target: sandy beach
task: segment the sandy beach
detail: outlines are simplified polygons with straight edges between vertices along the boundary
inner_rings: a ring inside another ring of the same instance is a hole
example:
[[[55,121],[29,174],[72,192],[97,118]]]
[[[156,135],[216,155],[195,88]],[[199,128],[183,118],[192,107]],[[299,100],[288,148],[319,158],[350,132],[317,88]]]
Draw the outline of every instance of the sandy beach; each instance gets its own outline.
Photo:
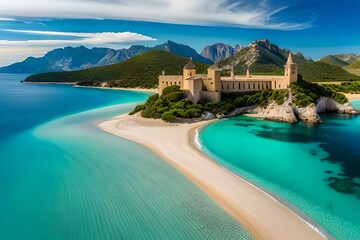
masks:
[[[121,115],[113,119],[99,124],[100,128],[110,133],[130,140],[147,147],[187,177],[212,198],[216,202],[249,230],[256,239],[327,239],[333,239],[323,229],[285,202],[275,197],[227,170],[203,154],[192,144],[196,139],[199,128],[210,122],[200,122],[185,124],[171,124],[165,123],[160,120],[150,119],[144,119],[138,116]]]
[[[344,94],[350,101],[353,100],[360,100],[360,94],[354,94],[344,93]]]
[[[132,91],[143,92],[149,93],[153,93],[155,94],[159,92],[157,88],[152,89],[140,88],[127,88],[111,87],[113,88],[107,87],[98,87],[86,86],[82,86],[74,85],[74,87],[89,88],[106,89],[124,90]]]

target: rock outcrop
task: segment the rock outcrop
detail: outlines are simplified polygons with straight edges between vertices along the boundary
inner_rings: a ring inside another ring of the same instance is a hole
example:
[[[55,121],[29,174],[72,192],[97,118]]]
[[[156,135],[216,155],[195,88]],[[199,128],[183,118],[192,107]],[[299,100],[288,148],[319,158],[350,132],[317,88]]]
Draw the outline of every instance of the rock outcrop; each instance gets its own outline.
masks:
[[[316,105],[312,104],[304,108],[299,108],[293,104],[293,98],[289,92],[288,96],[285,100],[283,104],[279,105],[273,101],[265,107],[256,106],[240,108],[237,109],[230,114],[226,116],[218,116],[216,118],[229,117],[241,114],[249,114],[254,117],[266,120],[294,123],[301,121],[309,123],[321,123],[322,121],[318,113],[330,112],[334,112],[342,114],[349,114],[354,115],[359,113],[353,109],[350,103],[342,104],[338,103],[332,99],[325,97],[320,97]]]
[[[322,121],[314,104],[312,104],[307,107],[303,108],[299,108],[295,106],[293,108],[294,112],[299,119],[300,120],[305,122],[314,123],[321,123]]]
[[[274,101],[267,106],[268,107],[262,108],[264,107],[259,107],[255,108],[252,112],[256,117],[265,119],[266,120],[276,121],[292,123],[298,122],[298,120],[292,108],[292,107],[285,103],[281,105],[277,105]]]
[[[345,104],[340,104],[332,99],[325,97],[321,97],[318,101],[316,105],[316,109],[318,113],[327,112],[335,112],[343,114],[358,114],[352,107],[350,103],[349,102]]]

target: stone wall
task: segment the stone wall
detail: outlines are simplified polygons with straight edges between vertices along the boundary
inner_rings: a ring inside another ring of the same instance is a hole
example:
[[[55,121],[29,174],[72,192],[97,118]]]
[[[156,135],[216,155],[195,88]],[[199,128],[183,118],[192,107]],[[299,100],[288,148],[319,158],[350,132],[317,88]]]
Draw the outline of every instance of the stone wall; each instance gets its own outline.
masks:
[[[169,86],[177,85],[181,87],[179,88],[183,88],[183,77],[180,75],[160,75],[159,78],[159,94],[161,95],[164,88],[168,87]]]
[[[215,92],[201,91],[201,98],[200,96],[201,101],[206,102],[217,102],[221,101],[221,93],[219,92]]]
[[[186,89],[184,89],[184,91],[186,98],[189,98],[193,103],[197,103],[200,101],[201,97],[201,93],[204,85],[203,84],[203,80],[201,79],[197,79],[193,80],[184,80],[184,85],[189,87]]]
[[[266,89],[272,89],[273,87],[272,81],[221,81],[221,92],[241,92],[258,91]]]

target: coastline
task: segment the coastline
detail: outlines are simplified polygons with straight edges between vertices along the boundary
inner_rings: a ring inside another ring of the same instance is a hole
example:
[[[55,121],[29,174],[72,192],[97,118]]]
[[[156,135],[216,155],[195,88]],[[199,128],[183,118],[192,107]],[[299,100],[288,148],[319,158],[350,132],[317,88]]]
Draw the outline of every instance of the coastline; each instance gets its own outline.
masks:
[[[70,82],[29,82],[21,81],[21,83],[26,84],[48,84],[63,85],[75,85],[75,81],[74,83]]]
[[[155,93],[153,94],[159,93],[158,89],[156,88],[152,89],[138,88],[127,88],[111,87],[113,88],[108,87],[104,87],[88,86],[80,86],[76,85],[76,82],[71,83],[69,82],[22,82],[20,83],[29,84],[47,84],[66,85],[73,85],[74,87],[85,88],[89,88],[106,89],[125,90],[133,91],[151,93]]]
[[[74,85],[74,87],[85,88],[90,88],[103,89],[107,89],[122,90],[135,91],[139,92],[154,93],[154,94],[159,93],[158,89],[157,88],[155,89],[136,88],[128,88],[112,87],[113,88],[108,87],[104,87],[90,86],[82,86]]]
[[[196,141],[196,136],[200,128],[213,121],[191,123],[189,124],[171,124],[165,123],[160,120],[150,119],[144,119],[137,116],[122,115],[110,120],[99,124],[99,128],[114,135],[125,138],[142,145],[148,148],[167,162],[187,177],[211,197],[216,202],[236,219],[257,239],[332,239],[330,235],[315,223],[285,202],[234,174],[207,157],[192,143]]]

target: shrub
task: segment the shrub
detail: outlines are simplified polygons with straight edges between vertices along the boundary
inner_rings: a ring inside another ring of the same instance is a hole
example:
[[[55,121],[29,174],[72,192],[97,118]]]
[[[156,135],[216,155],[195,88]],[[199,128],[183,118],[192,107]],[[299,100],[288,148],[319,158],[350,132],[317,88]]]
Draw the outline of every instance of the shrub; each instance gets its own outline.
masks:
[[[175,119],[175,118],[172,113],[173,112],[168,111],[166,112],[165,112],[161,115],[161,119],[165,121],[169,121]]]
[[[167,95],[161,97],[166,101],[169,102],[174,102],[174,103],[178,102],[183,99],[184,99],[184,93],[182,91],[178,91],[176,92],[172,92],[167,94]]]
[[[348,99],[342,94],[336,92],[327,85],[323,86],[305,81],[303,80],[298,80],[298,82],[290,85],[292,93],[294,97],[294,104],[299,107],[305,107],[311,104],[316,104],[317,100],[322,96],[330,98],[341,104],[348,102]]]
[[[130,115],[134,115],[136,113],[141,111],[145,109],[145,104],[139,104],[141,105],[137,105],[129,114]]]
[[[179,92],[180,90],[180,86],[176,85],[172,85],[174,86],[169,86],[163,89],[162,94],[162,96],[165,96],[171,93],[175,92]]]

